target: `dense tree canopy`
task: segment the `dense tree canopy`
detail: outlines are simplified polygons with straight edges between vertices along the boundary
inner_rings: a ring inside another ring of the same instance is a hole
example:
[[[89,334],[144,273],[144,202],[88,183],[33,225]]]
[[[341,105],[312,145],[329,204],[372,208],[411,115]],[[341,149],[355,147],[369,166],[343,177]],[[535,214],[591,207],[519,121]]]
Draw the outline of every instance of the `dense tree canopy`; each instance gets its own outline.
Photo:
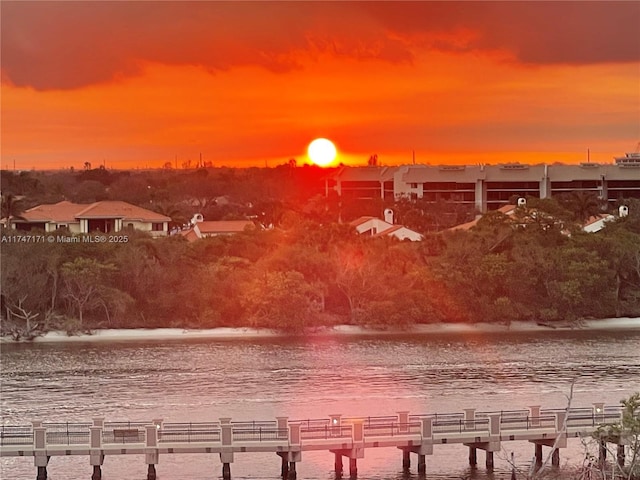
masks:
[[[5,329],[26,320],[20,309],[37,316],[42,328],[88,329],[102,327],[181,327],[254,326],[301,332],[307,328],[338,323],[348,323],[384,328],[445,321],[480,321],[503,322],[526,320],[550,322],[577,320],[590,317],[640,316],[640,233],[632,218],[619,219],[598,233],[563,236],[554,231],[534,228],[505,228],[497,217],[469,231],[435,234],[423,243],[359,236],[340,224],[321,224],[308,220],[293,223],[287,228],[251,231],[231,236],[211,238],[190,243],[179,237],[153,239],[135,232],[126,244],[3,243],[2,248],[2,303]]]
[[[366,211],[380,216],[384,201],[362,207],[321,195],[323,170],[287,165],[272,169],[226,169],[121,173],[87,170],[75,174],[11,174],[3,178],[3,194],[19,196],[26,207],[57,196],[59,200],[98,191],[112,199],[122,199],[166,213],[180,224],[202,207],[215,215],[212,219],[252,218],[260,228],[231,236],[204,239],[191,243],[179,236],[155,239],[132,231],[126,244],[57,243],[15,243],[7,240],[13,231],[2,231],[2,327],[5,332],[40,329],[90,330],[94,328],[260,326],[296,332],[319,326],[346,323],[386,328],[437,322],[506,322],[522,320],[552,323],[578,320],[590,317],[640,316],[640,201],[628,200],[629,215],[611,222],[600,232],[587,234],[573,226],[593,208],[588,198],[528,200],[536,215],[523,210],[510,219],[498,212],[487,213],[472,230],[429,233],[433,226],[465,221],[467,214],[450,205],[439,212],[431,205],[401,201],[394,205],[397,216],[426,234],[423,242],[400,242],[392,239],[360,236],[345,221]]]

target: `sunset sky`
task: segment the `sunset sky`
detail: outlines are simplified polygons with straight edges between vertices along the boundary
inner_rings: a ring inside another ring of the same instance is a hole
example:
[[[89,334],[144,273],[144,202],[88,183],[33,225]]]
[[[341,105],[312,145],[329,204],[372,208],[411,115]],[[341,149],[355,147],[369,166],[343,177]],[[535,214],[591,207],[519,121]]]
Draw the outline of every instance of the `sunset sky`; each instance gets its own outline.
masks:
[[[1,1],[2,120],[1,167],[12,169],[82,168],[83,162],[115,168],[178,166],[203,159],[217,166],[275,166],[295,157],[299,164],[307,163],[306,146],[316,137],[332,139],[339,151],[336,162],[361,166],[374,153],[383,165],[411,163],[414,150],[417,163],[573,163],[587,160],[610,163],[613,156],[633,151],[640,140],[640,2],[546,2],[291,2],[11,1]]]

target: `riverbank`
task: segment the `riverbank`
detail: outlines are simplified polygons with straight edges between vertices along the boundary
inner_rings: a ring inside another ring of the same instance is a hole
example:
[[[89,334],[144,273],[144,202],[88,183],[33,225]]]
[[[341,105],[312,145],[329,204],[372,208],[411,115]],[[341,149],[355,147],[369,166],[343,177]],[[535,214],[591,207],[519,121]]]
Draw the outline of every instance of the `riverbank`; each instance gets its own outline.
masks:
[[[307,333],[306,336],[406,334],[482,333],[564,331],[577,330],[581,331],[614,330],[640,330],[640,317],[635,318],[620,318],[593,320],[584,320],[578,323],[548,326],[530,322],[512,322],[508,324],[479,323],[473,324],[446,323],[419,325],[404,330],[380,330],[348,325],[330,327]],[[82,342],[105,341],[167,340],[192,339],[209,339],[275,337],[286,336],[286,334],[266,329],[238,328],[219,328],[196,330],[173,328],[161,328],[157,329],[112,329],[96,330],[89,334],[68,335],[66,332],[52,331],[34,339],[33,342]],[[16,343],[12,338],[2,336],[0,343]]]

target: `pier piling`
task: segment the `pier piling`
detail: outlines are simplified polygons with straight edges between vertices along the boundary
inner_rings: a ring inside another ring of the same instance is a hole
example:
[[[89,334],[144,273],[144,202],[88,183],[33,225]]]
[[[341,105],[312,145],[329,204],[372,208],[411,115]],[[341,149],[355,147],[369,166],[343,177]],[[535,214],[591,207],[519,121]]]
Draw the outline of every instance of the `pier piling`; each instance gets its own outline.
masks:
[[[472,466],[476,466],[477,464],[477,449],[474,447],[469,447],[469,465]]]
[[[420,454],[418,454],[418,473],[421,474],[426,474],[426,455]]]
[[[625,464],[625,446],[623,445],[617,445],[617,463],[619,467],[623,468]]]
[[[349,470],[350,478],[353,479],[357,477],[357,459],[355,458],[350,458],[349,461]]]
[[[93,472],[91,478],[91,480],[101,480],[102,478],[100,465],[94,465],[93,468]]]
[[[605,461],[606,461],[607,451],[606,443],[605,441],[601,441],[599,447],[599,461],[600,465],[604,465]]]
[[[47,475],[47,471],[46,467],[38,466],[37,469],[38,469],[37,474],[36,480],[47,480],[48,476]]]
[[[535,465],[538,466],[542,465],[542,445],[540,444],[535,444]]]
[[[408,470],[409,472],[411,464],[410,457],[410,451],[407,449],[403,449],[402,452],[402,465],[403,471],[407,472]]]
[[[335,455],[334,469],[337,477],[341,477],[343,473],[343,461],[342,456],[341,454],[336,452],[334,455]]]
[[[493,471],[494,467],[494,453],[491,451],[486,450],[486,469],[489,471]]]
[[[289,480],[296,480],[297,476],[296,467],[296,462],[289,462],[289,466],[287,478]]]
[[[156,473],[155,466],[154,464],[150,464],[148,465],[147,480],[156,480]]]
[[[288,463],[286,455],[282,455],[281,458],[281,476],[284,480],[285,479],[287,478],[289,469],[288,468]]]
[[[552,457],[552,466],[558,467],[560,463],[560,450],[556,448],[556,449],[553,450]]]
[[[230,463],[223,463],[222,466],[222,476],[223,480],[231,480]]]

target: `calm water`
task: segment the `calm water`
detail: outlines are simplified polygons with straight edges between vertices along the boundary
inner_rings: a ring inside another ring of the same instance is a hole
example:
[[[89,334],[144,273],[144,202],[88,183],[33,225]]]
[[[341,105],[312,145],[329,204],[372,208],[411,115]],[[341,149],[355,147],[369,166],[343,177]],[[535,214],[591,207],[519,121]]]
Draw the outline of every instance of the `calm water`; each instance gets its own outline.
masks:
[[[108,420],[149,420],[160,417],[169,422],[208,421],[229,416],[236,420],[270,420],[282,415],[294,419],[319,418],[340,412],[346,416],[392,415],[406,409],[412,414],[459,411],[474,407],[480,410],[519,409],[538,404],[551,408],[565,408],[571,380],[577,378],[573,401],[574,407],[589,406],[597,400],[612,404],[640,389],[640,331],[625,332],[555,332],[517,334],[332,337],[228,340],[14,345],[2,345],[0,404],[3,423],[20,424],[39,418],[49,421],[90,421],[93,416],[104,416]],[[505,456],[514,451],[518,465],[526,469],[533,454],[533,446],[524,442],[504,442],[505,453],[496,456],[496,473],[485,473],[483,452],[478,453],[478,470],[469,470],[465,446],[435,446],[434,455],[427,457],[427,478],[509,479]],[[201,480],[221,478],[221,465],[217,455],[162,455],[157,469],[160,480]],[[402,474],[400,450],[391,448],[368,450],[358,464],[360,480],[413,478]],[[279,479],[280,459],[272,454],[237,454],[231,468],[233,479]],[[103,467],[104,480],[142,480],[147,477],[143,456],[108,456]],[[88,457],[52,457],[48,470],[50,480],[87,480],[92,475]],[[333,456],[327,452],[304,452],[298,471],[298,479],[321,480],[332,479]],[[8,480],[36,478],[32,458],[5,458],[0,461],[0,478]],[[580,461],[582,448],[576,439],[561,453],[562,461]],[[412,472],[417,461],[413,456]]]

